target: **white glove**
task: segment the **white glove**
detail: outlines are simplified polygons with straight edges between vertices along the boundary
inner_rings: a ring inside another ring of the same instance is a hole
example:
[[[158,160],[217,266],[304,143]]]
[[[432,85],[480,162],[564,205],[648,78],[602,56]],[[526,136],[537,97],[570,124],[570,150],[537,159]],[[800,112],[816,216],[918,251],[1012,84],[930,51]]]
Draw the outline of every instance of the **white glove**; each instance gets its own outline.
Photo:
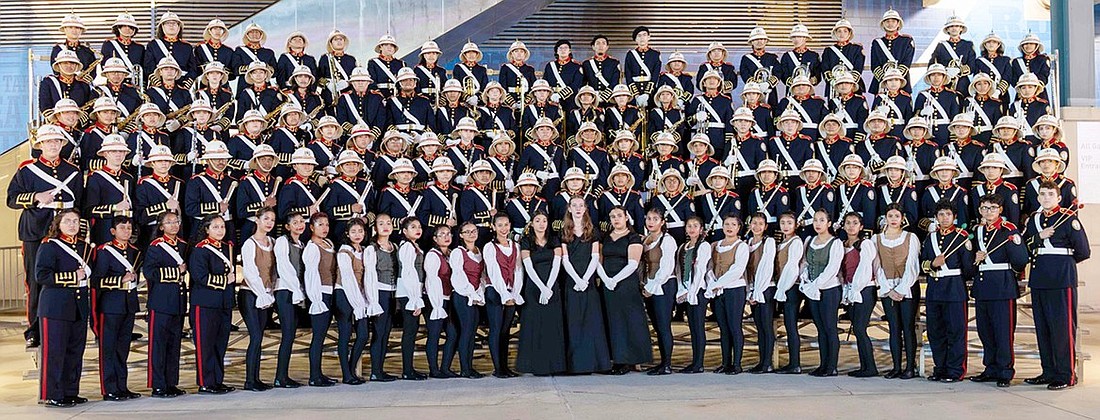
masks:
[[[522,109],[523,105],[519,101],[515,101],[511,106],[513,110],[518,111],[521,109]]]
[[[176,119],[170,119],[165,122],[165,126],[166,130],[172,132],[177,131],[180,127],[181,126],[180,122]]]
[[[693,176],[688,177],[686,181],[688,186],[696,186],[701,185],[700,179],[698,177],[693,175]]]
[[[551,95],[550,100],[551,102],[558,103],[561,101],[561,97],[560,94],[555,92]]]
[[[330,179],[336,176],[337,175],[337,171],[335,167],[330,165],[325,167],[325,173],[329,175]]]
[[[549,303],[549,301],[553,295],[553,290],[548,288],[542,289],[540,294],[539,301],[540,304],[545,305]]]
[[[706,121],[708,118],[707,113],[704,111],[700,111],[696,112],[695,117],[696,121]]]
[[[933,220],[928,226],[928,232],[935,232],[938,228],[938,222]]]
[[[506,179],[505,182],[505,186],[506,190],[511,191],[515,190],[515,182],[511,179]]]
[[[681,99],[677,99],[676,104],[678,109],[683,109],[685,105],[684,101]]]
[[[139,167],[141,166],[141,155],[139,150],[137,154],[136,152],[134,156],[132,159],[132,166]]]
[[[648,103],[649,99],[649,95],[647,94],[640,94],[636,99],[636,103],[638,107],[645,107]]]
[[[191,151],[187,153],[186,158],[188,162],[194,162],[197,157],[197,153],[195,151]]]
[[[645,185],[647,189],[651,190],[655,188],[656,186],[656,182],[652,180],[648,180]]]
[[[477,106],[479,103],[479,98],[475,95],[471,95],[468,99],[467,97],[466,103],[470,105],[471,106]]]
[[[307,122],[300,125],[300,129],[304,130],[308,132],[312,132],[313,130],[313,124],[308,122]]]
[[[735,165],[736,161],[735,157],[731,154],[726,157],[727,158],[723,161],[723,165],[728,166]]]
[[[211,126],[210,127],[210,128],[212,131],[219,132],[223,131],[224,127],[223,128],[220,124],[216,124]]]
[[[465,185],[467,182],[468,177],[464,175],[460,176],[458,176],[455,178],[455,182],[459,184]]]
[[[536,171],[535,174],[537,178],[543,181],[547,180],[549,177],[549,172],[545,171]]]

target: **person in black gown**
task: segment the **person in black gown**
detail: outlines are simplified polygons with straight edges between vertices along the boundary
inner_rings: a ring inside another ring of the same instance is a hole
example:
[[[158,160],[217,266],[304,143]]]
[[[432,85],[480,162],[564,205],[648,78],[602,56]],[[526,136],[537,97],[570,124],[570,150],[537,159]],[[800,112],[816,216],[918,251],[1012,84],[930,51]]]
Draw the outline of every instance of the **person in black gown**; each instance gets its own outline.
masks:
[[[625,374],[633,370],[635,365],[652,362],[653,354],[646,314],[641,292],[641,285],[637,271],[643,248],[641,237],[630,228],[626,210],[620,206],[616,206],[609,213],[611,230],[601,241],[602,261],[597,271],[604,285],[603,291],[612,360],[614,364],[610,373],[616,375]]]
[[[600,231],[594,226],[584,197],[576,196],[570,199],[561,234],[563,269],[566,275],[562,276],[565,314],[566,350],[567,372],[575,374],[609,371],[611,362],[604,319],[603,308],[598,287],[594,282],[600,254]]]
[[[550,235],[548,216],[542,212],[536,212],[527,228],[526,232],[520,243],[521,257],[525,272],[523,290],[524,300],[528,302],[521,312],[521,328],[519,334],[518,351],[516,364],[518,371],[541,375],[549,375],[566,371],[564,319],[560,286],[557,281],[561,266],[560,240]]]

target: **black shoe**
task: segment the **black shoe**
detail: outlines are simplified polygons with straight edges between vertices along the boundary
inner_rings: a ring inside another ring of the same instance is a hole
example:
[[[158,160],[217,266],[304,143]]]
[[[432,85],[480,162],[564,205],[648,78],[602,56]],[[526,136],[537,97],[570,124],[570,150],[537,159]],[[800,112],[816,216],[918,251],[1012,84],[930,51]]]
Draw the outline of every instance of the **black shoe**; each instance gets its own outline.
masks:
[[[984,373],[978,375],[972,376],[967,379],[971,381],[972,382],[979,383],[990,382],[995,380],[995,379],[988,376]]]
[[[506,374],[511,378],[519,377],[522,376],[521,374],[514,371],[510,369],[506,369]],[[423,374],[419,374],[422,376],[423,376]]]
[[[134,342],[139,340],[143,338],[144,337],[142,334],[138,333],[131,333],[131,342]]]
[[[128,399],[126,395],[119,393],[107,393],[102,396],[103,401],[112,401],[116,402],[120,401],[124,401]]]
[[[26,340],[26,349],[32,349],[37,348],[41,345],[38,339],[33,337]]]
[[[382,372],[377,374],[372,373],[369,378],[369,381],[374,382],[390,382],[394,381],[398,378],[385,372]]]
[[[421,373],[414,370],[415,371],[403,373],[401,376],[401,380],[408,380],[419,381],[427,379],[427,376]],[[505,374],[512,374],[509,372],[505,372]],[[510,377],[512,376],[507,376]]]
[[[240,327],[234,324],[231,324],[230,327],[230,332],[238,332],[240,329]]]
[[[172,386],[168,388],[168,389],[170,393],[175,394],[172,396],[180,396],[185,395],[188,393],[187,392],[175,386]]]
[[[256,392],[263,392],[272,389],[272,386],[262,382],[257,381],[257,382],[249,384],[245,384],[242,389]]]
[[[349,378],[345,378],[341,381],[345,384],[350,385],[360,385],[366,383],[366,381],[360,377],[355,376],[353,377]]]
[[[678,373],[685,374],[694,374],[703,372],[703,368],[701,366],[693,364],[685,367],[679,370],[678,369]]]
[[[898,375],[898,378],[903,380],[912,379],[912,378],[917,377],[917,375],[914,369],[906,369]]]
[[[154,398],[174,398],[176,395],[169,390],[171,389],[163,388],[156,388],[151,391],[150,396]]]
[[[460,373],[459,374],[460,377],[470,379],[480,379],[484,377],[484,375],[479,372],[475,370],[471,370],[469,371],[464,371]]]
[[[192,339],[192,334],[191,330],[186,330],[182,332],[181,337],[181,341],[188,341]]]
[[[876,368],[875,370],[860,370],[849,374],[850,376],[858,378],[862,378],[877,377],[879,374]]]
[[[775,371],[775,373],[780,374],[802,374],[802,370],[800,366],[785,366]]]
[[[312,387],[330,387],[335,385],[335,381],[332,380],[326,377],[321,377],[323,378],[309,380],[308,385]]]
[[[48,407],[63,408],[67,408],[72,407],[76,405],[75,403],[69,400],[65,399],[58,400],[54,399],[48,399],[40,402]]]
[[[440,369],[439,374],[442,378],[446,379],[455,378],[459,376],[458,374],[449,369]]]
[[[277,388],[297,388],[301,386],[301,384],[289,378],[283,380],[274,380],[273,386]]]
[[[861,376],[864,372],[863,370],[857,369],[858,370],[848,371],[846,375],[850,377],[861,377]]]
[[[272,330],[277,331],[281,330],[281,325],[277,322],[272,321],[272,322],[267,323],[265,330]]]
[[[731,366],[727,365],[724,364],[717,367],[712,370],[712,373],[721,374],[725,373],[730,367]]]
[[[494,370],[491,375],[494,377],[501,379],[506,379],[512,377],[510,376],[509,376],[507,372],[503,371]]]
[[[997,384],[996,382],[997,387],[1002,388],[1006,388],[1011,386],[1011,380],[1005,379],[1004,379],[997,380]]]
[[[958,382],[961,380],[959,378],[955,377],[942,377],[939,382],[946,383],[953,383]]]
[[[235,387],[226,385],[222,383],[223,384],[217,384],[216,386],[221,389],[224,393],[228,393],[233,392],[237,389]]]
[[[934,374],[930,375],[926,378],[928,381],[932,381],[937,382],[944,380],[946,378],[943,378],[938,375],[933,373]]]
[[[71,402],[77,405],[83,404],[88,402],[89,400],[86,398],[78,396],[72,396],[68,397],[65,397],[64,400]]]
[[[127,389],[127,390],[122,391],[121,394],[125,395],[128,399],[136,399],[141,397],[142,395],[138,393],[133,392]]]
[[[775,370],[772,366],[768,365],[769,366],[763,366],[758,368],[760,369],[754,368],[755,369],[749,372],[755,374],[762,374],[773,373]]]
[[[672,374],[671,366],[662,364],[654,367],[647,371],[647,375],[652,376],[660,376]]]
[[[727,375],[735,375],[739,374],[743,372],[743,369],[739,366],[731,366],[729,369],[724,372]]]
[[[207,394],[216,395],[225,394],[226,392],[216,386],[212,386],[206,387],[201,386],[197,389],[199,394]]]
[[[818,367],[812,370],[809,374],[811,376],[821,376],[824,371],[824,367],[822,366],[818,366]]]
[[[1035,385],[1046,385],[1051,383],[1051,380],[1042,376],[1035,376],[1037,377],[1028,378],[1024,380],[1024,384]]]
[[[884,376],[885,379],[894,379],[898,377],[900,375],[901,371],[900,369],[895,367],[886,373]]]
[[[1047,386],[1047,390],[1062,390],[1070,387],[1071,385],[1069,383],[1060,381],[1051,381]]]

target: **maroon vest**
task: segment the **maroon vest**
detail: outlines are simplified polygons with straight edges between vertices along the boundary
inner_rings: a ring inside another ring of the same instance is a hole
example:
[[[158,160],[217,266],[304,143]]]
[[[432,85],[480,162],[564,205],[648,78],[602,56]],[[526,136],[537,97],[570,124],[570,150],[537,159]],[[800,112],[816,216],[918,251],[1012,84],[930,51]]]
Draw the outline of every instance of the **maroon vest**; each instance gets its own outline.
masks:
[[[453,290],[451,279],[452,270],[447,261],[447,258],[437,249],[433,249],[429,252],[436,253],[440,261],[440,265],[438,275],[442,284],[443,295],[446,297],[450,297]]]
[[[507,287],[510,289],[514,289],[516,262],[518,258],[518,251],[514,245],[510,246],[511,251],[512,251],[510,256],[506,256],[501,252],[501,248],[496,242],[491,242],[496,249],[496,259],[501,272],[501,275]]]
[[[476,289],[480,287],[481,283],[481,276],[483,268],[483,261],[476,261],[469,257],[469,252],[465,249],[461,249],[463,256],[463,270],[470,284]]]
[[[844,255],[840,269],[841,277],[842,284],[848,284],[853,283],[854,275],[860,262],[860,251],[859,246],[862,241],[857,241],[851,250],[847,251]]]

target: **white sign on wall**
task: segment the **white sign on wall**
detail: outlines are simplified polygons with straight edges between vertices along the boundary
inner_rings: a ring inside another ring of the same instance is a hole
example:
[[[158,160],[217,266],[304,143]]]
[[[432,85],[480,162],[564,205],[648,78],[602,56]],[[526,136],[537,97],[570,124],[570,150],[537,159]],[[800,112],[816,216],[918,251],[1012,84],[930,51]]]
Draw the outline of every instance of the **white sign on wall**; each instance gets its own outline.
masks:
[[[1078,135],[1076,154],[1078,168],[1077,183],[1080,203],[1096,204],[1100,202],[1100,141],[1092,135],[1100,132],[1100,122],[1092,121],[1077,122],[1077,131]]]

